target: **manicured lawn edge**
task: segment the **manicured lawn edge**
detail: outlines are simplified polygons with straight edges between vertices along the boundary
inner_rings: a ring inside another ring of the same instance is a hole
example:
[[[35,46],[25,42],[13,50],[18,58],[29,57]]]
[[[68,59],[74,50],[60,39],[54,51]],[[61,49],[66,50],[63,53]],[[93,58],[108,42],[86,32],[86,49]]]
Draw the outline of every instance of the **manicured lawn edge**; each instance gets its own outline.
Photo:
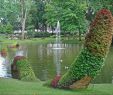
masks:
[[[45,86],[44,85],[45,82],[40,81],[39,83],[39,81],[31,82],[20,81],[15,79],[13,79],[7,78],[9,79],[0,78],[0,95],[113,95],[113,84],[90,84],[90,85],[87,89],[77,90],[72,90],[56,89]]]

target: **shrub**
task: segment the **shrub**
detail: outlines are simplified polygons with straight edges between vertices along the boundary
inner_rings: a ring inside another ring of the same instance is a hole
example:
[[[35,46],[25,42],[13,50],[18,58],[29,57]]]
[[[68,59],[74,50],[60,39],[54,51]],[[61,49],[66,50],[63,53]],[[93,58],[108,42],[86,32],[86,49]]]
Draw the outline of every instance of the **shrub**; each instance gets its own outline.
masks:
[[[50,33],[46,32],[35,32],[34,37],[50,37],[52,35]]]

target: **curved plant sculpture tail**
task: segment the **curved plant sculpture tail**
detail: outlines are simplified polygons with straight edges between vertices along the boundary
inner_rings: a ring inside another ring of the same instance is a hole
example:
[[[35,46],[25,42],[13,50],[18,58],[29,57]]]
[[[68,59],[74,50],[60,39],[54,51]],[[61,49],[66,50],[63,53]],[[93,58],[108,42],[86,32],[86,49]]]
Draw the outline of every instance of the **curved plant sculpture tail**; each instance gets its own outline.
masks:
[[[99,73],[101,69],[104,64],[105,58],[107,54],[111,43],[113,31],[113,19],[112,15],[110,11],[105,9],[101,9],[97,14],[94,20],[91,24],[90,28],[89,33],[87,33],[85,40],[84,46],[81,52],[77,58],[71,65],[69,71],[62,77],[61,78],[57,84],[57,86],[55,87],[62,88],[73,88],[71,89],[83,88],[87,87],[91,80]]]

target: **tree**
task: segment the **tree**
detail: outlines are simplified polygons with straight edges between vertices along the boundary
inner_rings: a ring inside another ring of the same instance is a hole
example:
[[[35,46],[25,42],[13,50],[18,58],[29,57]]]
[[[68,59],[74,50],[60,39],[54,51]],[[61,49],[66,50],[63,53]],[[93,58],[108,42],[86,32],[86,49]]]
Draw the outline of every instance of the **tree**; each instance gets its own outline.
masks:
[[[13,30],[13,26],[9,23],[6,25],[5,25],[4,29],[5,33],[10,34],[12,34]]]
[[[32,1],[33,0],[20,0],[20,4],[21,12],[21,22],[22,30],[22,34],[21,38],[23,41],[25,34],[24,36],[25,32],[24,34],[25,28],[25,27],[27,16],[31,7]]]
[[[47,30],[46,27],[46,20],[44,16],[45,12],[45,6],[47,1],[45,0],[34,0],[33,5],[30,11],[31,20],[32,24],[36,27],[34,28],[37,29],[38,31],[38,29],[43,32],[45,32]]]
[[[17,0],[0,0],[0,18],[3,18],[4,19],[4,23],[2,24],[10,23],[13,27],[17,21],[19,13],[19,5]]]
[[[87,6],[90,7],[96,12],[99,10],[105,8],[103,9],[108,9],[112,12],[110,13],[113,13],[113,0],[86,0],[87,2]]]
[[[59,20],[61,24],[61,28],[62,32],[66,33],[70,32],[68,33],[73,33],[77,31],[79,31],[79,34],[81,34],[83,28],[84,29],[86,28],[85,25],[86,24],[85,19],[85,11],[87,7],[86,4],[86,2],[81,0],[80,1],[76,0],[70,0],[72,1],[67,0],[63,1],[65,0],[60,1],[62,0],[54,0],[46,4],[46,11],[45,16],[47,20],[47,24],[50,26],[55,27],[57,21]]]

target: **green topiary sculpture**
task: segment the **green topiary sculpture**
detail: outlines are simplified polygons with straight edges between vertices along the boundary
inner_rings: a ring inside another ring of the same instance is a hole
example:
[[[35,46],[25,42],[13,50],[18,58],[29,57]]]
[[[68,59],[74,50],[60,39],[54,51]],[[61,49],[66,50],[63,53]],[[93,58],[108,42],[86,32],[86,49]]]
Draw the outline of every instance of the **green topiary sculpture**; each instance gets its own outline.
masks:
[[[113,19],[112,15],[110,11],[105,9],[101,9],[97,14],[94,20],[91,24],[90,28],[89,33],[87,33],[85,40],[84,46],[81,52],[74,62],[72,63],[68,72],[64,75],[61,78],[57,84],[57,86],[55,87],[62,88],[70,88],[72,89],[83,88],[87,87],[91,80],[99,73],[101,69],[104,64],[105,59],[110,47],[112,38],[113,30]]]
[[[33,70],[32,69],[32,68],[27,59],[28,58],[26,58],[22,56],[23,57],[17,56],[14,60],[12,66],[11,65],[12,71],[12,77],[20,80],[27,81],[37,81],[38,80],[35,75]]]
[[[18,60],[16,64],[17,66],[17,68],[19,72],[19,79],[25,81],[32,81],[37,80],[36,76],[35,76],[34,72],[31,67],[31,66],[27,60],[28,59],[20,59],[22,60]]]

